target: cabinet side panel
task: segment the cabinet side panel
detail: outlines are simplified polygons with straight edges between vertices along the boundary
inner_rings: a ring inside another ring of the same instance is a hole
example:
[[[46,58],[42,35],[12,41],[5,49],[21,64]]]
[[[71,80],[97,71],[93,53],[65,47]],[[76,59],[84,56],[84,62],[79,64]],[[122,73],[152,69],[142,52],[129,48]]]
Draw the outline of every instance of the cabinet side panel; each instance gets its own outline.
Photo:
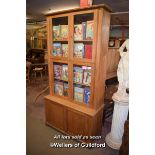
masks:
[[[110,23],[110,13],[102,9],[99,9],[98,27],[98,31],[97,46],[96,62],[95,75],[95,86],[94,93],[95,91],[94,98],[94,108],[99,108],[104,102],[105,83],[106,75],[106,68],[107,61],[106,57],[108,50],[109,31]]]
[[[101,135],[102,127],[102,121],[103,109],[102,107],[100,111],[98,111],[98,113],[94,116],[96,117],[93,117],[91,122],[92,122],[91,126],[92,124],[92,131],[91,129],[92,133],[89,135],[96,135],[94,136]]]
[[[51,39],[52,30],[51,25],[52,25],[51,21],[51,17],[47,17],[47,41],[48,55],[48,67],[49,79],[50,93],[51,95],[52,93],[52,86],[51,82],[52,84],[51,77],[51,65],[50,67],[51,63],[50,57],[51,55],[51,44],[52,40],[51,42],[52,37]]]

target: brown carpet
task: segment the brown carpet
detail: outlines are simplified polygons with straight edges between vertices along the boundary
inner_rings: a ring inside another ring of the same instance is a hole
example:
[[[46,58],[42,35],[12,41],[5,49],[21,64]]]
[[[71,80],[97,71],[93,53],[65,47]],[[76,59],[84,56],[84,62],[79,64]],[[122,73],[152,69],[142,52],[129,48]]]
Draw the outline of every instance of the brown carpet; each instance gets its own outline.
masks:
[[[57,141],[53,139],[54,135],[61,135],[63,134],[59,132],[52,128],[45,125],[44,104],[44,102],[43,97],[48,94],[49,94],[49,91],[47,91],[39,97],[36,104],[33,103],[34,101],[35,96],[48,85],[48,78],[45,78],[42,82],[38,81],[38,83],[32,83],[27,85],[27,93],[26,91],[27,97],[27,106],[26,104],[27,112],[27,155],[61,155],[65,154],[70,155],[80,155],[78,154],[84,155],[82,154],[89,155],[96,155],[94,154],[101,155],[118,155],[118,151],[112,149],[106,145],[106,147],[104,148],[94,148],[90,149],[84,148],[51,148],[50,146],[50,142],[55,142]],[[106,121],[104,126],[102,129],[102,139],[96,141],[96,143],[104,143],[106,134],[110,131],[111,125],[111,118],[107,121]],[[77,141],[69,140],[60,140],[56,142],[60,142],[70,143],[74,144],[78,142]]]

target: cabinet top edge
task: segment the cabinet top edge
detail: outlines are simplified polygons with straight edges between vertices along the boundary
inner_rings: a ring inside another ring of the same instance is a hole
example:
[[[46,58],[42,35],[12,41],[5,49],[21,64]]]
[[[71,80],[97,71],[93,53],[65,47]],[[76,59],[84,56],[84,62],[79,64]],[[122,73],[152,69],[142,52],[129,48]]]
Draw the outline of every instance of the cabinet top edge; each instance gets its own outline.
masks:
[[[86,7],[80,8],[79,7],[71,9],[58,11],[56,12],[52,12],[44,15],[47,16],[51,16],[61,14],[73,12],[75,12],[87,10],[91,10],[95,9],[102,8],[108,11],[108,12],[112,12],[112,10],[108,5],[102,4],[100,5],[94,5],[90,7]]]
[[[73,109],[79,112],[85,113],[86,114],[90,116],[95,116],[98,112],[99,111],[103,108],[104,105],[100,105],[102,106],[96,110],[86,106],[84,106],[77,104],[71,102],[71,101],[60,98],[55,96],[48,95],[43,97],[45,98],[43,99],[46,99],[54,102],[60,105]]]

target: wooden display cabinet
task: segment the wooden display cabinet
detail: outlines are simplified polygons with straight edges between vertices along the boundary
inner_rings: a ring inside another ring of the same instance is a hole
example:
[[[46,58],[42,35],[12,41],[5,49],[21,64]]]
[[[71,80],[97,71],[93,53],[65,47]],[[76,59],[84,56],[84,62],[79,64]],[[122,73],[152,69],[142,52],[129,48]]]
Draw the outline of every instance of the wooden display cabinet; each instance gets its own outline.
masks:
[[[48,48],[49,77],[50,94],[47,96],[45,96],[45,104],[46,124],[47,124],[67,134],[74,135],[93,136],[101,134],[102,122],[102,114],[104,106],[104,93],[105,89],[106,69],[106,55],[108,51],[109,30],[110,22],[110,8],[104,5],[97,5],[90,7],[73,9],[64,11],[56,12],[47,15]],[[79,36],[75,34],[75,30],[77,25],[82,25],[82,31],[83,37],[80,39],[78,39]],[[62,25],[67,25],[68,34],[66,39],[61,37],[65,34],[58,35],[60,34],[58,33],[64,31],[61,29]],[[63,44],[68,44],[68,52],[66,56],[61,52]],[[87,84],[84,77],[87,76],[87,81],[89,77],[89,81]],[[89,56],[86,56],[86,47],[88,51]],[[65,93],[67,87],[64,85],[68,85],[67,94]],[[77,45],[79,51],[75,53]],[[90,27],[89,23],[92,23],[92,28]],[[59,30],[59,26],[61,31],[56,31],[56,29]],[[81,57],[81,53],[77,53],[83,51],[82,55]],[[66,76],[63,75],[68,75],[68,79]],[[86,25],[84,29],[84,24]],[[82,77],[82,79],[78,77]]]

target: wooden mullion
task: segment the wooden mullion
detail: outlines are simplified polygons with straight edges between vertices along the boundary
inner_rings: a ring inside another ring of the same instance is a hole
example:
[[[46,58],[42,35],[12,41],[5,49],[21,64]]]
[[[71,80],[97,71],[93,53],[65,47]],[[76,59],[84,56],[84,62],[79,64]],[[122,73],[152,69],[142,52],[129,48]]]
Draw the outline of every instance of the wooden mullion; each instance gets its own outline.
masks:
[[[68,95],[70,100],[72,101],[73,99],[73,66],[72,62],[69,62],[68,65],[68,93],[69,91]]]
[[[51,94],[54,95],[54,62],[52,60],[50,66],[51,64],[51,78],[50,76],[51,82]]]
[[[92,51],[92,62],[95,62],[95,60],[97,49],[97,34],[98,26],[97,28],[98,24],[98,10],[95,10],[94,13],[94,19],[93,32],[93,38]]]
[[[97,26],[98,20],[98,10],[95,10],[94,13],[94,20],[93,33],[93,37],[92,52],[92,62],[95,62],[95,60],[97,49],[97,34],[98,26],[97,28],[98,24]],[[94,102],[94,93],[95,79],[95,72],[96,66],[94,65],[92,66],[91,75],[91,85],[90,90],[91,94],[90,99],[90,103],[91,107],[95,108],[93,107],[95,107]]]
[[[68,17],[68,29],[69,27],[68,36],[68,48],[69,46],[68,51],[68,61],[69,59],[68,64],[68,80],[69,88],[68,86],[69,98],[71,100],[73,100],[73,62],[72,64],[73,56],[74,39],[73,41],[74,36],[73,38],[74,32],[73,34],[74,30],[74,18],[72,14],[71,13]]]
[[[47,34],[48,39],[47,42],[48,56],[48,66],[49,80],[50,93],[52,96],[52,76],[51,71],[52,73],[51,68],[51,58],[50,60],[51,52],[51,47],[52,49],[51,44],[51,39],[52,39],[51,35],[52,31],[51,33],[52,28],[51,17],[47,17],[47,28],[48,36]]]

